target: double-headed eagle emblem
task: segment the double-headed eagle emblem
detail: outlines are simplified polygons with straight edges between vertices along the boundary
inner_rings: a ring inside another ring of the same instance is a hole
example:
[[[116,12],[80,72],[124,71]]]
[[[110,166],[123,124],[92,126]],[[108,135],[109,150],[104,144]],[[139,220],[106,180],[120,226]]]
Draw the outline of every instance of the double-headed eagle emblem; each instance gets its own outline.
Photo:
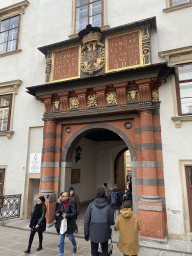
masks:
[[[83,45],[81,51],[81,70],[86,73],[90,74],[94,74],[92,73],[99,70],[104,66],[105,58],[105,53],[104,46],[100,41],[102,36],[100,32],[95,32],[91,31],[91,32],[83,37],[82,40]]]

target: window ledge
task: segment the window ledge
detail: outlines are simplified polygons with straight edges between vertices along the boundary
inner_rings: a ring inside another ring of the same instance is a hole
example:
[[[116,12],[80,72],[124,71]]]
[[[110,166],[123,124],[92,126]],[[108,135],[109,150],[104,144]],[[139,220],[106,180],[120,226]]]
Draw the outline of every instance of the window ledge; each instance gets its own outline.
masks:
[[[11,137],[14,133],[14,131],[1,131],[0,134],[0,136],[7,136],[7,138],[11,138]]]
[[[3,57],[15,54],[19,53],[23,50],[20,49],[18,50],[9,52],[2,54],[0,54],[0,58]]]
[[[171,117],[171,118],[175,123],[175,127],[177,128],[181,128],[181,122],[188,121],[192,121],[192,115],[188,115],[184,116],[179,116]]]
[[[163,9],[163,12],[166,13],[167,13],[179,10],[190,7],[192,7],[192,2],[188,2],[188,3],[177,5],[173,6]]]

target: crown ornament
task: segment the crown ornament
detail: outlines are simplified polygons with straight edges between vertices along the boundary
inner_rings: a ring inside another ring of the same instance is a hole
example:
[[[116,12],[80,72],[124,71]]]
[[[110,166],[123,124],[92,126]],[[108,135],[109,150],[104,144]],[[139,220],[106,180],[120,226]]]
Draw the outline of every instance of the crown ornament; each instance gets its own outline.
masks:
[[[100,42],[102,35],[101,33],[97,32],[90,32],[89,34],[85,35],[82,39],[82,43],[85,44],[89,43],[90,42],[95,42],[93,41],[98,42]]]

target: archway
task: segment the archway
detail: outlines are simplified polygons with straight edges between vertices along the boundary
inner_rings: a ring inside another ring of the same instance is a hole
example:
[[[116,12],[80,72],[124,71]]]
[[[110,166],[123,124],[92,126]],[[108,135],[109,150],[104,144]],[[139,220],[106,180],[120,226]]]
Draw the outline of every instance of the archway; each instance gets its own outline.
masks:
[[[112,166],[111,167],[113,174],[114,175],[114,166],[115,158],[120,151],[126,148],[130,149],[131,161],[135,161],[136,159],[136,155],[135,150],[131,142],[124,132],[123,132],[119,129],[111,125],[102,123],[104,124],[98,123],[100,124],[90,124],[85,126],[81,128],[70,137],[64,148],[62,155],[61,171],[60,184],[61,190],[66,190],[71,185],[71,170],[74,169],[73,163],[74,159],[74,150],[75,150],[82,139],[88,136],[92,133],[98,131],[106,131],[111,132],[118,136],[119,137],[121,141],[121,145],[118,145],[110,151],[110,154],[115,156],[113,160],[112,158],[111,164],[113,162]],[[133,209],[136,214],[137,212],[137,187],[136,168],[132,168],[133,178],[132,176],[133,190]],[[111,183],[110,182],[114,184],[114,177],[109,176],[109,184]],[[103,174],[105,173],[104,171],[99,173],[102,174],[105,179],[107,177]],[[102,185],[101,179],[97,184]],[[93,185],[93,181],[89,183]],[[103,180],[104,183],[107,180]]]

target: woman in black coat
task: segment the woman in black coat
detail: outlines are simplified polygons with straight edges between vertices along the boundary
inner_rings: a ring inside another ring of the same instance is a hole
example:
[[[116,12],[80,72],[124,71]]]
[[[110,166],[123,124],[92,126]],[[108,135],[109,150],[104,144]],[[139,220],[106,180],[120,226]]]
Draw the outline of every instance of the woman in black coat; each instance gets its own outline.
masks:
[[[57,201],[55,205],[54,218],[55,227],[58,234],[60,234],[60,217],[57,217],[56,214],[57,214],[59,209],[59,205],[61,202],[63,192],[59,194],[61,195],[60,196]]]
[[[46,211],[46,207],[44,203],[45,202],[45,198],[46,197],[42,196],[38,198],[38,201],[34,208],[34,210],[31,218],[29,227],[31,228],[31,232],[30,234],[28,248],[25,252],[26,253],[30,253],[32,243],[36,232],[38,232],[39,240],[39,246],[36,251],[40,251],[42,248],[43,234],[42,234],[46,229],[46,217],[45,219]]]

